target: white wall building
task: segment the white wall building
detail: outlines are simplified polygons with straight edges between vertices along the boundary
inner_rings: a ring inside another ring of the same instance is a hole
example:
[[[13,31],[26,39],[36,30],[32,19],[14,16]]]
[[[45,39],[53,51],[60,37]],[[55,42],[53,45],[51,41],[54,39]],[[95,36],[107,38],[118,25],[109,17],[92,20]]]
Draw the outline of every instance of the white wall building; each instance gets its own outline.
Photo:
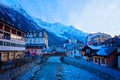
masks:
[[[75,39],[70,39],[66,41],[63,46],[64,46],[65,49],[66,47],[67,52],[67,56],[72,57],[80,57],[81,55],[81,48],[83,47],[83,43],[79,41],[78,41]]]
[[[32,30],[34,31],[29,31],[26,35],[26,44],[27,42],[26,47],[26,51],[31,54],[34,54],[32,53],[37,54],[39,55],[42,54],[41,49],[49,48],[48,47],[48,37],[46,32],[42,30]]]
[[[5,61],[12,60],[16,58],[24,57],[25,47],[25,40],[24,36],[25,34],[22,30],[18,29],[15,27],[1,20],[0,21],[0,60]]]
[[[109,34],[101,33],[100,32],[98,33],[91,34],[87,36],[87,45],[99,46],[101,43],[111,38],[111,36]]]

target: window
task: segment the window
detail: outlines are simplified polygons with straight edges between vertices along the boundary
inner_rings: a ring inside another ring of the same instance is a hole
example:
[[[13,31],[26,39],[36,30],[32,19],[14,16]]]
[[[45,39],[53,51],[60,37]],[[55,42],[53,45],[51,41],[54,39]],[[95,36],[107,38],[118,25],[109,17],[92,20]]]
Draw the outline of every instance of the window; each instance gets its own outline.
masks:
[[[15,43],[11,43],[11,46],[16,46],[16,44]]]
[[[39,37],[42,37],[42,32],[39,32]]]
[[[25,45],[21,45],[21,47],[25,47]]]
[[[21,32],[17,31],[17,35],[20,36],[21,36]]]
[[[33,36],[36,37],[37,33],[35,32],[34,31]]]
[[[3,32],[0,31],[0,39],[4,38],[3,37]]]
[[[3,61],[7,61],[9,58],[9,53],[5,52],[3,54]]]
[[[4,42],[4,46],[10,46],[10,42]]]
[[[21,44],[17,44],[17,47],[21,47]]]
[[[23,33],[20,35],[23,37],[25,37],[25,34]]]
[[[4,24],[0,23],[0,30],[3,30],[3,25]]]
[[[95,62],[97,63],[97,58],[95,58]]]
[[[3,41],[0,41],[0,45],[3,45]]]
[[[101,58],[101,64],[105,64],[105,59],[103,58]]]
[[[32,44],[32,39],[28,40],[30,41],[30,44]]]
[[[29,33],[29,37],[33,37],[33,34],[31,33]]]
[[[11,55],[11,60],[13,60],[15,56],[15,53],[13,52],[12,51],[10,57]]]
[[[12,34],[16,34],[16,30],[14,29],[12,29]]]
[[[90,49],[86,49],[86,53],[90,53]]]
[[[5,30],[6,32],[10,32],[10,27],[6,26],[5,25]]]
[[[4,39],[6,39],[10,40],[10,34],[6,33],[4,33]]]

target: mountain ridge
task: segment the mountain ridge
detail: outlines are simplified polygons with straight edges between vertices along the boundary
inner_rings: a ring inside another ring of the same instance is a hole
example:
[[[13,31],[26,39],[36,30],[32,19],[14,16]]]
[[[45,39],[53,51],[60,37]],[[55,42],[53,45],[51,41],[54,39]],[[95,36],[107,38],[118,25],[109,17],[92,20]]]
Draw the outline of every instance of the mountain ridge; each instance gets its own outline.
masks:
[[[28,14],[22,7],[16,8],[5,7],[1,5],[0,6],[0,19],[2,19],[7,22],[9,22],[15,26],[19,28],[25,30],[23,31],[28,32],[30,30],[44,29],[48,34],[49,42],[49,46],[53,45],[55,46],[64,44],[62,43],[66,41],[65,40],[69,39],[73,37],[84,42],[85,43],[86,36],[88,35],[88,34],[81,31],[75,28],[73,27],[75,26],[67,26],[63,24],[59,23],[50,23],[42,21],[41,19],[35,18]]]

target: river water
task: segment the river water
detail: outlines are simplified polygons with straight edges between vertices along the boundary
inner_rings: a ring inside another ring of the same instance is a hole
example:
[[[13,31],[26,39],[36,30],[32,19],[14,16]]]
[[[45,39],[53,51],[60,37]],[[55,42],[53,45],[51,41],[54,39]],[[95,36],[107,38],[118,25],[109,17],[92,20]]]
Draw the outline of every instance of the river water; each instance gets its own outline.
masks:
[[[38,70],[32,78],[32,80],[102,80],[100,77],[94,74],[80,68],[75,67],[71,65],[68,65],[60,61],[60,57],[52,57],[50,58],[44,63],[42,68]]]

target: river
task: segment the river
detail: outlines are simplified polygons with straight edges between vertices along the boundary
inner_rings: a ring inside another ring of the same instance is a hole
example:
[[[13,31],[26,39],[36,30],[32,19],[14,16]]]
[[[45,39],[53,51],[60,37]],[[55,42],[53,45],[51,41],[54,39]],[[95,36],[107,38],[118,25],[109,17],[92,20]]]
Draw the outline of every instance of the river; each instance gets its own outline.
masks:
[[[26,79],[29,80],[104,80],[102,79],[98,76],[83,69],[75,67],[71,65],[66,64],[60,61],[60,57],[50,57],[44,64],[43,62],[43,66],[41,68],[37,67],[40,68],[35,72],[33,72],[35,71],[29,72],[30,74],[34,73],[30,79]],[[23,75],[23,77],[22,75],[20,79],[19,77],[19,80],[21,79],[22,80],[26,80],[25,75]]]

